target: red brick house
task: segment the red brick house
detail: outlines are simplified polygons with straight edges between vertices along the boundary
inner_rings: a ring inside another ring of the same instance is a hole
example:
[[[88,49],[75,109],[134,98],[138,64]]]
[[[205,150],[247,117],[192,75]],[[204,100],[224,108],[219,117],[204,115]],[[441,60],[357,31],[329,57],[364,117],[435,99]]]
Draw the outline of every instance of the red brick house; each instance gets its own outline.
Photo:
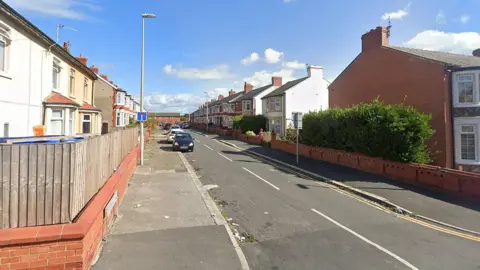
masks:
[[[154,116],[157,122],[157,126],[158,125],[161,123],[169,123],[173,125],[174,124],[180,122],[181,114],[179,113],[165,112],[163,113],[151,113],[148,115],[153,116]]]
[[[362,51],[332,83],[329,87],[329,107],[345,107],[364,102],[368,102],[378,97],[384,102],[391,104],[397,104],[402,103],[414,106],[421,111],[432,115],[432,126],[436,132],[432,139],[427,142],[434,155],[436,165],[452,168],[455,167],[467,170],[478,170],[480,166],[479,136],[480,124],[480,59],[478,50],[471,56],[399,47],[389,45],[387,29],[383,27],[378,27],[362,36]]]

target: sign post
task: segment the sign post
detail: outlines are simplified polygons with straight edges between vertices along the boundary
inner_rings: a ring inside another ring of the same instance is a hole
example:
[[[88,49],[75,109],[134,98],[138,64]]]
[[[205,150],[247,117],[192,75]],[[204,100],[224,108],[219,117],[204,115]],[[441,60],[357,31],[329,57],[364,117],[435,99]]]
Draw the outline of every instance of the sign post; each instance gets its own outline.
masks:
[[[296,127],[296,160],[297,166],[299,163],[299,130],[302,129],[303,115],[303,113],[301,112],[292,112],[292,117],[294,124],[295,129]]]

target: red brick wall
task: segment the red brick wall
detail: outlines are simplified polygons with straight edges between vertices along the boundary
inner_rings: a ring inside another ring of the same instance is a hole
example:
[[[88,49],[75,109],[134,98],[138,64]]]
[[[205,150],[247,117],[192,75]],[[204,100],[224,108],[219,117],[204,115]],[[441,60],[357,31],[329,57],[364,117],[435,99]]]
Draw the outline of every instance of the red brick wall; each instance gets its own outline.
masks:
[[[382,101],[392,104],[402,103],[414,106],[421,111],[432,115],[432,127],[436,132],[432,139],[426,143],[431,148],[435,158],[435,164],[444,167],[453,168],[452,134],[450,96],[450,78],[446,75],[443,64],[425,60],[383,47],[377,47],[361,53],[354,61],[329,87],[329,107],[345,107],[364,102],[368,102],[379,96]]]
[[[173,125],[174,124],[178,122],[180,122],[180,117],[155,117],[155,118],[157,122],[157,124],[159,124],[163,122],[164,123],[169,123]]]

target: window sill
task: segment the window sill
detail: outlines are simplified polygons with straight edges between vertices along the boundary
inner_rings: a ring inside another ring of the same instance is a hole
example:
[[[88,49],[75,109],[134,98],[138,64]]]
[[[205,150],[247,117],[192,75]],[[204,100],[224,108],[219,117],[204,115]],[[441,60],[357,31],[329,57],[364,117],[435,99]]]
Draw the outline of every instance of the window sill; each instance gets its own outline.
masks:
[[[0,77],[7,79],[12,80],[12,77],[7,74],[6,72],[0,71]]]
[[[456,103],[458,104],[454,104],[454,108],[463,108],[476,107],[480,107],[480,103],[472,103],[464,104]]]
[[[455,163],[458,165],[480,165],[480,161],[476,161],[462,160],[457,160]]]

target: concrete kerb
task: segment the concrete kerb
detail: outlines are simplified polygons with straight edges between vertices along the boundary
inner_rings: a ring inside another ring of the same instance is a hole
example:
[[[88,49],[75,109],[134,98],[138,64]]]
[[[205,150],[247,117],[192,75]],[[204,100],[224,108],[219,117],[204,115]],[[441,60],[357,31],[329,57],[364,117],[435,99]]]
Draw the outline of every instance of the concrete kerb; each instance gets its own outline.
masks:
[[[478,232],[462,228],[420,215],[416,214],[412,211],[395,204],[382,197],[347,185],[342,183],[297,167],[272,158],[249,150],[246,150],[232,143],[221,140],[217,140],[220,142],[242,151],[246,151],[248,153],[273,163],[284,166],[296,172],[307,175],[317,180],[319,180],[332,185],[336,187],[349,192],[357,195],[370,201],[374,202],[383,206],[398,214],[406,215],[422,221],[433,223],[441,226],[465,233],[476,236],[480,236],[480,232]]]
[[[241,248],[235,238],[228,223],[219,210],[216,205],[214,201],[210,196],[208,192],[202,184],[191,165],[182,153],[178,152],[179,155],[186,169],[202,197],[203,200],[209,212],[215,223],[215,224],[224,226],[227,232],[236,252],[241,264],[243,270],[249,270],[250,268],[247,261],[245,256]]]

